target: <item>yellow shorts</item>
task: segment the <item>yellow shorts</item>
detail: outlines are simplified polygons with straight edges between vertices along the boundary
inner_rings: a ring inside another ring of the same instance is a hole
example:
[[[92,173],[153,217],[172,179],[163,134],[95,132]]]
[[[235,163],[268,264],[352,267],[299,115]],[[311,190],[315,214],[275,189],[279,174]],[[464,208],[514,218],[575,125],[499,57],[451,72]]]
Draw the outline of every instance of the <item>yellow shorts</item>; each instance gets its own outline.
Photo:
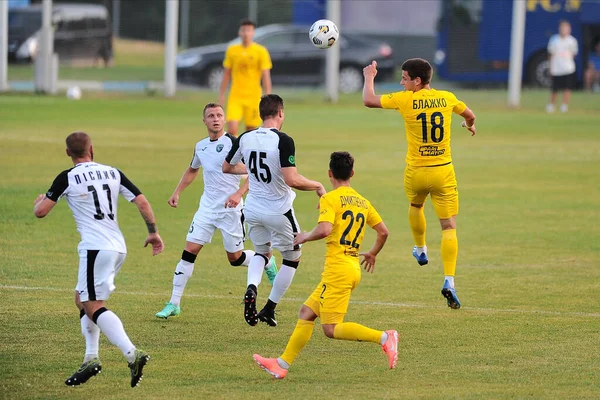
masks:
[[[256,128],[262,125],[262,120],[260,117],[259,109],[260,97],[254,98],[255,97],[243,99],[230,96],[227,103],[226,118],[227,122],[232,121],[239,121],[243,119],[245,126]]]
[[[404,181],[405,191],[410,202],[414,204],[423,204],[430,193],[434,209],[439,219],[447,219],[458,214],[459,208],[459,204],[457,184],[453,164],[446,165],[433,167],[415,167],[407,165],[405,170]]]
[[[317,286],[309,298],[303,304],[310,308],[321,320],[321,324],[337,324],[342,323],[348,308],[352,290],[356,288],[360,282],[361,274],[360,268],[340,272],[335,274],[327,273],[323,273],[321,282]]]

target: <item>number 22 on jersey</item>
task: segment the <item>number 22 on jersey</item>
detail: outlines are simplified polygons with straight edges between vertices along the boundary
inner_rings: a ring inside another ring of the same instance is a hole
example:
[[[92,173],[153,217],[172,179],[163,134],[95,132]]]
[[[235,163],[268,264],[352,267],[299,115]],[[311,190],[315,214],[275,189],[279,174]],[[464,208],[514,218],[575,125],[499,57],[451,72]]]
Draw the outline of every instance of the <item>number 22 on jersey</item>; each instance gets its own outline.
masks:
[[[350,246],[357,251],[360,247],[362,239],[361,233],[363,232],[364,227],[366,219],[364,215],[360,212],[355,215],[352,210],[346,210],[342,215],[342,220],[347,221],[347,225],[340,238],[340,244],[343,246]],[[356,223],[357,228],[354,234],[352,233],[354,227]]]

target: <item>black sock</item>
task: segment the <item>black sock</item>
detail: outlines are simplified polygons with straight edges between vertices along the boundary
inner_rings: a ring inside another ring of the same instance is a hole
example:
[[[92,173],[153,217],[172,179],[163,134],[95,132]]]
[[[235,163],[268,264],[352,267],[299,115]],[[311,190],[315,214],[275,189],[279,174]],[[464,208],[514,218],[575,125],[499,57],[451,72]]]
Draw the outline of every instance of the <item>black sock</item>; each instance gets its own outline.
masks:
[[[278,304],[272,301],[273,300],[268,299],[267,304],[266,302],[265,309],[266,309],[274,311],[277,305]]]

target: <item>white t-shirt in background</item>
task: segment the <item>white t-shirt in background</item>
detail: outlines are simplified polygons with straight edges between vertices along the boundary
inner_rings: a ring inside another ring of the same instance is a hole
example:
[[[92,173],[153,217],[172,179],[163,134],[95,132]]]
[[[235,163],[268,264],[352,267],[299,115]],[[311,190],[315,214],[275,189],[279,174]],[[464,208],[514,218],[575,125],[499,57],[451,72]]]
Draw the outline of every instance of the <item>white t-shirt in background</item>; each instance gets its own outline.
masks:
[[[559,34],[555,34],[550,38],[547,50],[551,54],[550,65],[550,74],[553,76],[559,76],[568,75],[574,73],[576,69],[574,58],[578,52],[578,44],[576,39],[572,36],[561,37]]]

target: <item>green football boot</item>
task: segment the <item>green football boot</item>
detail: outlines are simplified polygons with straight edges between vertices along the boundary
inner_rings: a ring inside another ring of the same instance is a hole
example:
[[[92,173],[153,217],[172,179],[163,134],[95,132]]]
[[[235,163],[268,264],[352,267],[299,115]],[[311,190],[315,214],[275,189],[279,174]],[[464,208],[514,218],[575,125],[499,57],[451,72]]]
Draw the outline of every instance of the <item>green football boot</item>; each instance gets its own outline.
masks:
[[[180,306],[173,305],[172,303],[168,302],[169,303],[165,303],[165,306],[163,310],[155,314],[155,316],[159,318],[166,319],[171,316],[177,316],[180,314],[180,310],[181,312]]]

